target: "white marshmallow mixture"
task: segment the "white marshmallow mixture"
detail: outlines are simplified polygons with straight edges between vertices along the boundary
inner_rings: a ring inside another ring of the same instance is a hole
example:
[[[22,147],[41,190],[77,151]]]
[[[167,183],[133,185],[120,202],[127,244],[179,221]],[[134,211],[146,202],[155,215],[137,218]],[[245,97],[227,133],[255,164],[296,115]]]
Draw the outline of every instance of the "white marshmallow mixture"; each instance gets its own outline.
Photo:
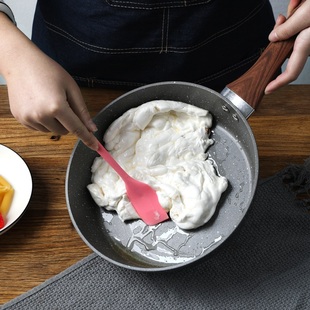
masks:
[[[212,115],[207,111],[191,105],[175,101],[155,100],[128,111],[115,121],[107,130],[104,137],[105,146],[119,164],[133,177],[152,186],[156,191],[161,205],[170,215],[171,219],[182,229],[193,229],[203,225],[212,217],[222,193],[226,190],[228,183],[226,178],[217,174],[212,161],[207,158],[206,150],[213,142],[209,137],[209,130],[212,124]],[[100,207],[104,207],[108,210],[115,210],[123,221],[139,218],[127,197],[124,183],[114,171],[101,157],[96,157],[92,167],[92,182],[88,188],[94,200]]]

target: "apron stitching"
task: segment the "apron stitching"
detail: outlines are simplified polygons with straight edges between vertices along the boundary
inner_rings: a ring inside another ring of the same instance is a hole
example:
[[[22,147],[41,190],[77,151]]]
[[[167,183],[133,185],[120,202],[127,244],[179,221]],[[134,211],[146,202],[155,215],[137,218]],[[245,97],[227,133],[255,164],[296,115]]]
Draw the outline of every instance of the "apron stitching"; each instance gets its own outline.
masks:
[[[155,6],[151,6],[154,4],[149,4],[149,7],[147,6],[148,4],[146,3],[143,4],[131,1],[132,2],[118,1],[113,1],[113,3],[109,2],[109,3],[112,7],[116,7],[128,9],[141,9],[146,10],[163,9],[163,5],[165,8],[169,5],[169,8],[176,8],[192,6],[207,4],[213,0],[197,1],[190,1],[193,3],[187,4],[189,3],[185,0],[186,1],[176,1],[157,3],[157,5]]]
[[[239,27],[245,23],[253,17],[262,9],[265,4],[265,2],[257,7],[252,11],[242,20],[229,27],[222,30],[205,40],[198,44],[193,46],[191,50],[189,51],[193,51],[196,50],[205,45],[225,35],[226,35]],[[181,48],[179,49],[183,49],[185,48]]]
[[[133,82],[116,81],[102,80],[94,78],[86,78],[77,76],[73,76],[74,80],[82,82],[85,82],[89,84],[90,79],[92,81],[91,86],[95,88],[95,84],[108,85],[128,86],[140,86],[145,85],[145,83]]]
[[[159,53],[161,54],[163,52],[164,40],[164,36],[165,30],[164,32],[165,26],[165,9],[163,9],[162,23],[162,27],[161,32],[162,32],[161,41],[161,48]]]
[[[255,54],[243,61],[237,64],[231,66],[209,76],[201,79],[196,82],[199,84],[211,81],[212,80],[218,79],[218,78],[234,71],[237,69],[238,69],[251,63],[257,59],[260,54],[260,52]]]
[[[168,51],[168,43],[169,31],[169,27],[170,9],[168,9],[170,8],[166,9],[166,33],[165,48],[165,53],[169,52]]]
[[[161,47],[132,48],[109,48],[93,45],[78,39],[66,31],[57,26],[50,23],[45,20],[47,27],[50,31],[54,32],[78,45],[87,50],[98,53],[111,54],[126,54],[153,53],[159,52],[162,53],[163,51],[164,33],[162,39],[162,43]],[[205,40],[195,45],[187,47],[170,47],[166,46],[165,53],[186,53],[193,52],[215,40],[218,38],[228,34],[229,33],[242,25],[258,13],[262,9],[266,2],[266,1],[258,6],[248,15],[242,20],[229,27],[224,29]],[[163,19],[163,28],[164,26],[164,17]]]
[[[169,24],[169,8],[165,9],[163,9],[163,17],[162,26],[161,49],[159,53],[161,54],[163,53],[167,53],[168,49],[168,42]]]
[[[194,83],[203,85],[204,84],[213,80],[215,80],[229,73],[233,72],[237,69],[247,65],[255,61],[260,54],[260,52],[253,55],[240,63],[236,65],[231,66],[219,72],[198,80],[192,82]],[[96,83],[98,85],[107,85],[128,86],[132,86],[137,87],[147,84],[145,83],[134,82],[116,81],[105,80],[94,78],[96,77],[90,78],[77,76],[73,76],[73,77],[76,81],[85,82],[91,87],[95,87]]]
[[[96,46],[80,40],[76,38],[67,32],[60,28],[52,24],[45,21],[47,25],[47,29],[73,42],[87,50],[99,53],[113,54],[126,53],[143,53],[144,50],[148,50],[148,52],[155,52],[162,49],[160,47],[138,48],[111,48]]]

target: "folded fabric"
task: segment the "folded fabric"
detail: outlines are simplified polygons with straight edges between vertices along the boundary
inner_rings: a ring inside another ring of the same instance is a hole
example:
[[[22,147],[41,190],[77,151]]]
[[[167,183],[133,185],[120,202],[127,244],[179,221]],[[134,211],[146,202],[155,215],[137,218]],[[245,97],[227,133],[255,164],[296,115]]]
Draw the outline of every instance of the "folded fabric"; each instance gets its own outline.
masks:
[[[253,203],[239,229],[214,253],[199,263],[169,272],[145,273],[120,268],[104,260],[96,254],[92,254],[53,278],[4,305],[1,309],[45,309],[144,309],[176,309],[180,310],[219,309],[277,309],[281,310],[292,309],[310,309],[310,214],[307,208],[307,200],[298,200],[296,194],[305,193],[310,185],[310,174],[306,162],[305,166],[291,166],[270,179],[260,182]]]

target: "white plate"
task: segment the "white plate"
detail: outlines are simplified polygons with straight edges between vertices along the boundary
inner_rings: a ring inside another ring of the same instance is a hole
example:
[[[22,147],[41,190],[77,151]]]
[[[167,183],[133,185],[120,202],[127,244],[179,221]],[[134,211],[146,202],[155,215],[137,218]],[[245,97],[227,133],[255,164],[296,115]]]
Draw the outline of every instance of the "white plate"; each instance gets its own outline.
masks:
[[[12,227],[21,217],[25,211],[31,197],[32,191],[32,177],[28,167],[24,160],[14,151],[9,148],[5,146],[0,144],[0,174],[11,184],[14,189],[14,194],[12,203],[9,211],[5,220],[6,224],[0,231],[0,235]]]

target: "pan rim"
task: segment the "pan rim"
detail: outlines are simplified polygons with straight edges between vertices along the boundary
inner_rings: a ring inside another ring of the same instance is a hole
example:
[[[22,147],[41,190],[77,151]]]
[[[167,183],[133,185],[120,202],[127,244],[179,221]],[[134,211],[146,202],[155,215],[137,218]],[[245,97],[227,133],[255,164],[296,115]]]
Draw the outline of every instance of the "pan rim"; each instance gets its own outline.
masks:
[[[201,260],[201,258],[205,258],[216,252],[234,233],[243,221],[245,216],[248,212],[246,211],[240,220],[236,228],[232,231],[230,235],[225,237],[223,241],[218,244],[212,251],[205,256],[201,256],[185,262],[172,264],[168,264],[165,266],[144,267],[130,266],[112,259],[101,252],[88,240],[81,230],[75,218],[70,205],[70,200],[68,188],[69,188],[70,170],[75,153],[78,147],[83,142],[79,139],[75,145],[70,156],[66,173],[65,190],[67,208],[72,222],[76,231],[87,246],[95,253],[109,262],[120,267],[136,271],[149,272],[160,272],[173,270],[193,264]],[[215,91],[204,86],[188,82],[176,81],[164,81],[166,82],[161,82],[149,84],[136,88],[123,94],[112,101],[99,111],[94,118],[94,120],[104,111],[116,102],[132,94],[145,89],[148,88],[164,85],[180,85],[199,88],[212,93],[224,100],[229,107],[234,111],[239,119],[244,123],[251,138],[254,143],[254,147],[253,151],[255,154],[254,162],[255,168],[255,173],[252,184],[253,191],[252,192],[248,199],[248,208],[250,207],[256,191],[258,180],[259,163],[258,152],[255,137],[247,120],[234,104],[222,95]]]

